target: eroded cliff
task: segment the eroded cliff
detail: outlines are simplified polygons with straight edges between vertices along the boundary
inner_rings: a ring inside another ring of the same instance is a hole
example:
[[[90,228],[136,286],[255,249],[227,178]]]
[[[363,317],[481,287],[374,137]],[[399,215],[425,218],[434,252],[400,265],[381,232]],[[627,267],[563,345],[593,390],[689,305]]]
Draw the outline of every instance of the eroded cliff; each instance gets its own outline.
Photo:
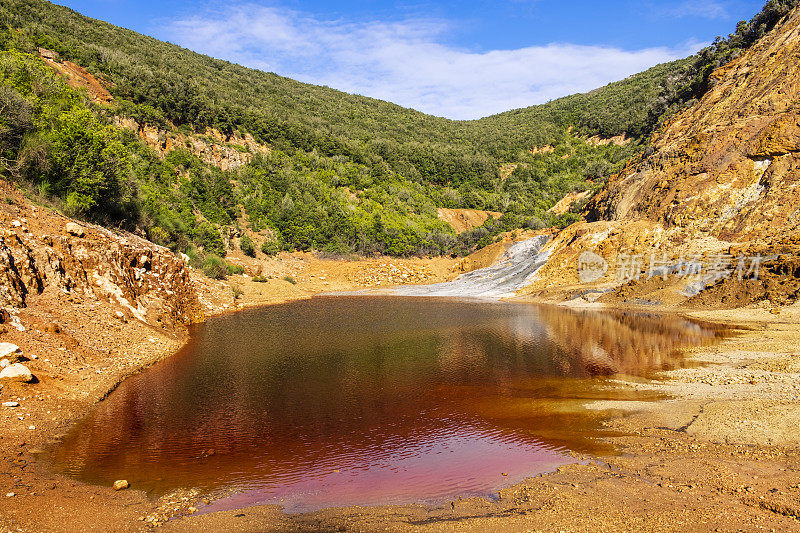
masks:
[[[765,297],[782,304],[796,300],[797,290],[770,291],[763,281],[732,275],[742,260],[748,272],[754,259],[781,279],[776,284],[791,287],[795,269],[785,267],[800,251],[800,37],[800,10],[795,9],[768,34],[740,57],[712,74],[710,89],[700,101],[679,113],[654,135],[649,149],[634,159],[591,200],[585,212],[587,220],[564,229],[548,246],[551,258],[524,293],[568,299],[613,293],[602,298],[651,303],[678,303],[694,297],[706,287],[721,294],[713,302],[703,295],[707,305],[744,305]],[[594,252],[604,260],[602,275],[589,281],[581,278],[581,253]],[[686,265],[699,264],[703,274],[715,266],[724,266],[725,276],[676,276],[687,271]],[[733,285],[732,278],[745,284],[750,295],[724,299],[722,293],[731,294],[732,289],[720,290],[716,285]]]

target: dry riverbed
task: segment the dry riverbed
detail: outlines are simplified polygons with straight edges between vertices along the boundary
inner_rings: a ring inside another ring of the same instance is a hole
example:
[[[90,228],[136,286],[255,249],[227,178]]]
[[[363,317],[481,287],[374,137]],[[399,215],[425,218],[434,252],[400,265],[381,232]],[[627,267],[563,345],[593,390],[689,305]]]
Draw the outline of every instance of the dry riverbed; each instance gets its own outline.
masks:
[[[8,327],[1,340],[18,344],[25,354],[39,357],[28,363],[41,382],[34,384],[6,384],[0,394],[2,402],[18,402],[18,407],[0,407],[2,472],[0,476],[0,530],[14,531],[213,530],[253,531],[276,530],[477,530],[519,531],[646,530],[784,530],[797,527],[800,514],[800,348],[800,306],[784,308],[779,316],[757,307],[742,310],[691,312],[692,317],[746,327],[714,347],[695,349],[691,356],[703,365],[667,372],[660,381],[620,380],[615,386],[644,388],[670,394],[672,399],[654,403],[594,403],[587,408],[612,410],[608,438],[620,453],[610,457],[585,457],[585,464],[573,465],[503,490],[499,500],[465,499],[435,507],[417,506],[330,509],[302,515],[286,515],[273,505],[188,517],[202,502],[191,487],[153,500],[135,487],[123,490],[87,485],[53,474],[35,457],[125,377],[174,352],[184,341],[183,336],[120,317],[99,303],[44,293],[19,315],[26,332]],[[354,268],[316,262],[309,257],[286,258],[286,269],[303,267],[303,281],[293,284],[278,277],[264,285],[243,278],[232,278],[226,285],[208,284],[201,293],[207,307],[221,313],[250,305],[290,300],[325,290],[357,287],[345,276]],[[448,267],[437,265],[439,280],[448,276]],[[230,285],[236,283],[243,294],[234,300]],[[266,291],[272,282],[277,290]]]

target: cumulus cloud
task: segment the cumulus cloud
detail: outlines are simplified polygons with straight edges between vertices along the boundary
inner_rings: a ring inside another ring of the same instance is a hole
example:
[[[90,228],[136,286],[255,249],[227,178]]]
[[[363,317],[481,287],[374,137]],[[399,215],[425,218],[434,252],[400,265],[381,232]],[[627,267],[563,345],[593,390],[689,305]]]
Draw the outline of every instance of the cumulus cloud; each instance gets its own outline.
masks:
[[[655,48],[636,50],[558,43],[507,50],[472,51],[446,44],[446,35],[451,29],[447,22],[439,20],[413,19],[391,22],[354,22],[321,20],[297,11],[242,3],[219,12],[209,11],[171,22],[163,31],[170,40],[196,51],[307,82],[386,100],[431,114],[457,119],[470,119],[539,103],[577,92],[584,92],[623,78],[659,63],[687,56],[699,48],[699,44],[691,43],[677,49]]]

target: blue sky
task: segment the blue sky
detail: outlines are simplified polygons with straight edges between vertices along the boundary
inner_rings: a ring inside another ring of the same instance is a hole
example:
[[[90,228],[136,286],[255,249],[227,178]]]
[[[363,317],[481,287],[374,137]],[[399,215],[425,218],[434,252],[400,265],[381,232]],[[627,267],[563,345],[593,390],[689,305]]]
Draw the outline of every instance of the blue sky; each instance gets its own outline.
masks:
[[[539,0],[406,1],[372,0],[330,2],[293,0],[190,1],[186,0],[78,0],[58,2],[87,15],[176,43],[199,52],[309,82],[390,101],[436,115],[459,119],[469,119],[542,102],[572,93],[590,90],[660,63],[689,55],[718,35],[728,35],[739,20],[751,18],[763,6],[764,0],[575,1]]]

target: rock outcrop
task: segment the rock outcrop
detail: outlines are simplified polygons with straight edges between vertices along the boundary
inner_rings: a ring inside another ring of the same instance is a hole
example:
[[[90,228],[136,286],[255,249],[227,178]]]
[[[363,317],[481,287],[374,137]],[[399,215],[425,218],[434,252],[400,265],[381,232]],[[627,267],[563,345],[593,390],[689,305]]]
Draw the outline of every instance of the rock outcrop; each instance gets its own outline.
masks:
[[[678,303],[721,281],[697,278],[672,283],[671,292],[666,289],[688,261],[708,269],[722,257],[728,273],[745,257],[769,257],[769,271],[781,275],[795,270],[781,267],[800,253],[800,35],[800,9],[796,9],[740,57],[711,75],[711,88],[699,102],[676,115],[652,139],[651,148],[630,162],[590,201],[585,212],[589,221],[575,224],[556,235],[547,248],[551,256],[535,281],[523,292],[562,299],[615,292],[620,298],[655,303]],[[589,284],[580,279],[580,254],[589,251],[599,254],[609,265],[606,274]],[[755,298],[775,292],[766,286],[743,291]],[[783,304],[792,301],[788,294],[775,298]],[[750,298],[736,298],[736,305],[750,304]],[[653,276],[653,272],[670,274]]]
[[[202,311],[194,292],[187,263],[168,250],[133,235],[71,220],[49,210],[32,206],[7,184],[1,184],[9,202],[0,211],[0,307],[12,309],[26,307],[30,299],[47,291],[59,291],[83,298],[106,301],[119,308],[128,316],[133,316],[152,325],[168,328],[193,322],[202,319]],[[10,222],[20,220],[19,226]]]
[[[712,87],[700,102],[676,116],[652,141],[654,152],[631,163],[598,194],[589,207],[590,218],[615,221],[648,220],[662,224],[666,228],[677,226],[729,241],[747,241],[781,236],[795,232],[800,218],[800,84],[800,10],[795,10],[769,34],[755,44],[746,54],[712,74]]]
[[[242,136],[236,134],[226,135],[215,129],[208,129],[204,135],[185,135],[174,130],[170,131],[146,124],[141,124],[131,118],[125,117],[115,117],[114,122],[116,126],[134,131],[148,146],[156,151],[162,157],[169,152],[178,149],[185,149],[206,163],[219,168],[224,171],[234,170],[251,162],[255,153],[269,153],[269,148],[259,143],[249,134]]]

